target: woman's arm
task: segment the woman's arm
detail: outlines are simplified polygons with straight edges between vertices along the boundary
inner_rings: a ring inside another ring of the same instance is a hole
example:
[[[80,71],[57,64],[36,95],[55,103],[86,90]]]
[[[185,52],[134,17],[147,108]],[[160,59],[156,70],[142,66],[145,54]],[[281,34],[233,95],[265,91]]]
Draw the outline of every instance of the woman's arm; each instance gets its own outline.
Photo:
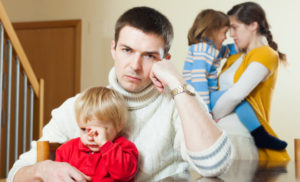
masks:
[[[231,113],[240,102],[244,100],[257,86],[259,83],[263,81],[269,76],[270,72],[264,65],[258,62],[252,62],[247,68],[241,76],[239,80],[234,84],[232,88],[228,89],[219,99],[216,103],[212,111],[214,119],[219,119]]]

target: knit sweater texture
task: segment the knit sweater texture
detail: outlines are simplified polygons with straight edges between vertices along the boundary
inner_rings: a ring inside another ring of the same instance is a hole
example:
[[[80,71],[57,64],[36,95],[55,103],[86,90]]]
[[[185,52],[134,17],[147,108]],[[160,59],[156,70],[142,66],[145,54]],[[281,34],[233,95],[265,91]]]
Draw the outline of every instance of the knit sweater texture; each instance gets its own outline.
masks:
[[[109,78],[110,87],[122,94],[127,102],[129,113],[129,120],[127,126],[124,131],[126,137],[136,145],[139,152],[139,170],[136,177],[136,181],[158,181],[169,176],[184,172],[191,167],[198,173],[203,176],[217,176],[223,173],[231,165],[232,151],[231,142],[224,131],[217,141],[211,146],[205,150],[198,152],[188,151],[185,146],[184,137],[181,125],[181,121],[174,102],[168,90],[161,94],[151,85],[139,93],[131,93],[125,90],[118,84],[114,68],[110,71]],[[79,136],[79,129],[75,119],[74,102],[78,95],[67,100],[59,107],[52,111],[52,118],[48,124],[43,128],[43,137],[39,140],[48,140],[51,142],[56,142],[63,143],[71,139]],[[31,150],[21,155],[19,160],[15,163],[8,176],[8,182],[11,182],[15,173],[21,167],[36,163],[36,142],[33,142]],[[209,116],[207,107],[201,98],[197,96],[202,108],[206,110]]]

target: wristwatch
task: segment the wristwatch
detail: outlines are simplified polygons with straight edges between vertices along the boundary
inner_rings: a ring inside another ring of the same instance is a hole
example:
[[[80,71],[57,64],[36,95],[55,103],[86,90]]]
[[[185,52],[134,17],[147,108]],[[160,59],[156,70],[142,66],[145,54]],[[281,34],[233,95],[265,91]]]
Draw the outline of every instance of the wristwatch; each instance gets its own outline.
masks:
[[[172,90],[171,89],[171,94],[173,98],[177,95],[181,93],[186,93],[191,96],[195,96],[195,88],[194,90],[193,86],[190,85],[185,83],[186,84],[181,85],[176,88]]]

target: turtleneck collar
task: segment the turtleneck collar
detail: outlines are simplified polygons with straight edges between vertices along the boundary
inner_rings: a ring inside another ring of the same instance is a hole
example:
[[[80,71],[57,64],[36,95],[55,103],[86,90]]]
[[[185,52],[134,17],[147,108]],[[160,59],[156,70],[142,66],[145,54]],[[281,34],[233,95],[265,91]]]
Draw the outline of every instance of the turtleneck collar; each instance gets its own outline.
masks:
[[[120,93],[125,99],[127,103],[129,111],[130,110],[135,110],[143,108],[151,103],[158,98],[158,97],[160,93],[156,90],[152,84],[150,85],[142,91],[137,93],[129,92],[119,85],[118,81],[117,80],[115,70],[113,66],[109,74],[109,83],[110,87]]]

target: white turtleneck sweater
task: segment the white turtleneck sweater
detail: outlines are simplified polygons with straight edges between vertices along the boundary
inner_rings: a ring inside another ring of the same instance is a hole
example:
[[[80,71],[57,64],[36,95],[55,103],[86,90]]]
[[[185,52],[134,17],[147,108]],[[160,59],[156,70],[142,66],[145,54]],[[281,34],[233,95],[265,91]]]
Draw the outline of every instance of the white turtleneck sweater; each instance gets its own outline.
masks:
[[[186,170],[191,166],[195,170],[201,175],[206,176],[216,176],[221,174],[229,167],[231,160],[231,143],[227,136],[224,132],[218,140],[209,148],[200,152],[191,152],[186,149],[184,142],[183,134],[181,126],[181,121],[179,117],[173,100],[169,93],[160,94],[152,85],[148,87],[143,91],[139,93],[131,93],[126,91],[118,84],[114,70],[113,68],[109,75],[109,79],[110,87],[122,94],[127,102],[130,116],[127,126],[124,131],[127,135],[128,139],[135,143],[139,151],[139,171],[136,177],[136,181],[157,181],[166,177],[180,173]],[[52,111],[52,118],[48,124],[43,128],[43,137],[39,140],[48,140],[51,142],[56,142],[63,143],[71,139],[79,136],[79,129],[75,120],[74,103],[78,95],[67,100],[59,107]],[[32,146],[31,150],[21,155],[19,160],[15,163],[9,174],[7,182],[11,182],[16,171],[22,167],[36,163],[36,142],[32,142]],[[206,109],[205,103],[198,97],[204,109]]]

